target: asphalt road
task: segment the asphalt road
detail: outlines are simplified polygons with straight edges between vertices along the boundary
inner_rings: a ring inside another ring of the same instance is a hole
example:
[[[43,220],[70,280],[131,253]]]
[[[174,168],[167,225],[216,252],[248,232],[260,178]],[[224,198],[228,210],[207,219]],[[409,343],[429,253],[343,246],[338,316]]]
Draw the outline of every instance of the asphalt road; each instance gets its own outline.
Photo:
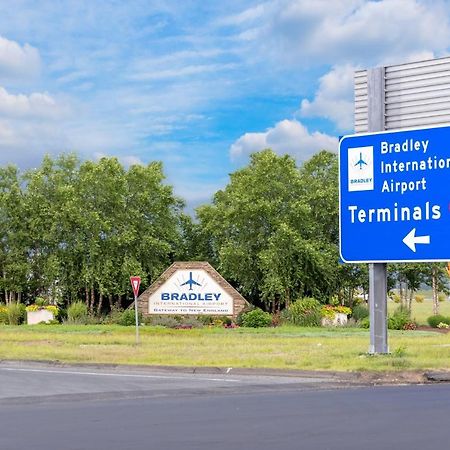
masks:
[[[450,441],[450,385],[375,387],[346,387],[329,378],[292,377],[224,374],[199,374],[122,369],[63,368],[41,365],[19,365],[1,363],[0,371],[0,450],[26,449],[39,450],[120,450],[135,449],[176,450],[222,450],[233,448],[245,450],[302,449],[361,449],[430,450],[447,448]]]

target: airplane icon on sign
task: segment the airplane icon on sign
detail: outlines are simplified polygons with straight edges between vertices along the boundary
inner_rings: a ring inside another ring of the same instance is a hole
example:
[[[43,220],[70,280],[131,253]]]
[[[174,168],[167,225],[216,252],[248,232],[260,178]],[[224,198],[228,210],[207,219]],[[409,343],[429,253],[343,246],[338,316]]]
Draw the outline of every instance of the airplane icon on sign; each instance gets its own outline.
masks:
[[[201,286],[201,284],[194,280],[192,276],[192,272],[190,272],[190,275],[188,280],[180,285],[181,286],[189,285],[189,290],[192,290],[192,285]]]
[[[360,157],[359,161],[355,163],[355,166],[358,166],[358,164],[361,170],[362,170],[362,166],[367,164],[362,158],[362,153],[360,153]]]

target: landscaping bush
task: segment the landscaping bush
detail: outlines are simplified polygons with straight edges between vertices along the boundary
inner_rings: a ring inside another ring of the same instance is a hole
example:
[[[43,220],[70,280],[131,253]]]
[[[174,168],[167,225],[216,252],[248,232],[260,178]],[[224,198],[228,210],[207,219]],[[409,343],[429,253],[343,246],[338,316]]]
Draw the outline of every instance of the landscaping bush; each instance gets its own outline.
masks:
[[[243,318],[247,313],[252,311],[255,310],[255,306],[249,304],[237,315],[236,320],[236,324],[239,326],[243,326]]]
[[[289,308],[289,321],[295,325],[306,326],[321,326],[321,304],[316,299],[312,298],[303,298],[291,304]]]
[[[192,328],[203,328],[203,323],[194,316],[187,316],[189,317],[184,317],[181,321],[179,325],[179,327]]]
[[[76,301],[69,306],[67,310],[67,322],[73,324],[88,324],[88,311],[87,307],[85,303],[81,301]]]
[[[172,316],[168,316],[162,315],[160,316],[152,316],[145,319],[145,324],[152,326],[159,326],[167,328],[175,328],[180,325],[180,323],[177,319]]]
[[[423,303],[425,298],[423,295],[415,295],[415,297],[414,298],[417,303]]]
[[[62,307],[60,308],[59,308],[57,317],[55,318],[57,319],[59,323],[63,323],[63,322],[67,321],[67,308]]]
[[[205,326],[208,326],[213,324],[214,318],[214,316],[210,315],[201,315],[196,318]]]
[[[388,319],[388,328],[394,330],[403,330],[407,324],[410,328],[412,326],[411,324],[415,322],[411,320],[409,311],[405,308],[399,307],[394,312]]]
[[[369,308],[364,304],[361,304],[354,306],[352,313],[352,318],[356,321],[358,322],[367,317],[369,317]]]
[[[270,314],[261,310],[261,309],[257,308],[242,315],[242,326],[247,327],[256,328],[263,327],[267,327],[271,325],[272,319]]]
[[[446,317],[441,315],[434,315],[427,318],[427,321],[430,326],[434,328],[437,328],[440,323],[444,323],[450,325],[450,317]]]
[[[448,299],[447,295],[441,292],[441,293],[438,294],[438,300],[439,302],[443,302]]]
[[[229,317],[225,316],[222,321],[223,321],[223,325],[226,327],[232,327],[230,326],[234,325],[233,320]]]
[[[340,326],[347,328],[359,328],[360,326],[359,322],[355,321],[355,319],[351,318],[349,318],[347,322],[348,323],[346,323]]]
[[[290,321],[290,313],[288,308],[284,308],[280,313],[280,320],[282,324],[285,323],[289,323]]]
[[[19,325],[23,323],[25,319],[26,313],[25,305],[18,303],[11,303],[11,304],[7,306],[8,322],[11,325]]]
[[[369,317],[365,317],[359,321],[359,327],[362,328],[366,329],[370,328],[370,319]]]
[[[136,321],[135,316],[135,312],[134,308],[130,308],[126,310],[122,312],[122,314],[119,321],[119,324],[123,326],[130,326],[135,325]],[[138,323],[142,323],[142,315],[139,311],[138,314]]]
[[[9,323],[8,316],[8,308],[4,305],[0,305],[0,324],[7,324]]]
[[[49,304],[48,300],[42,297],[36,297],[34,303],[36,305],[41,308],[45,306],[48,306]]]
[[[411,320],[405,324],[404,325],[402,329],[405,330],[416,330],[417,328],[417,323],[412,320]]]
[[[124,310],[120,307],[114,306],[114,304],[111,310],[107,316],[103,319],[102,323],[107,324],[119,324]]]

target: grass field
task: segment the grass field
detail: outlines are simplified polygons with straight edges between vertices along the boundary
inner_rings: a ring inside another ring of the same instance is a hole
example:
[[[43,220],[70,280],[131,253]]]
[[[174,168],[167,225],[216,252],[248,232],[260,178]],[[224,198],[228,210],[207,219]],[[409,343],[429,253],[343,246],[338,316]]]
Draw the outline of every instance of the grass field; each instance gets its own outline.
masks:
[[[433,314],[432,307],[432,302],[431,298],[426,298],[423,303],[418,303],[413,300],[412,305],[412,318],[416,320],[419,325],[427,325],[427,318]],[[450,316],[450,301],[447,300],[439,303],[439,313],[444,316]],[[399,304],[397,304],[391,300],[388,300],[388,311],[391,312],[398,308]],[[431,297],[431,291],[427,294]]]
[[[95,326],[38,325],[34,326],[0,326],[0,359],[54,360],[70,362],[188,366],[243,367],[318,370],[341,370],[348,371],[381,370],[450,369],[450,333],[442,334],[435,332],[405,331],[389,331],[390,355],[367,356],[369,342],[369,331],[355,328],[328,329],[318,328],[283,327],[264,329],[252,329],[240,328],[234,329],[212,328],[185,330],[177,330],[154,327],[141,327],[141,345],[134,346],[134,327],[127,327],[99,325]]]

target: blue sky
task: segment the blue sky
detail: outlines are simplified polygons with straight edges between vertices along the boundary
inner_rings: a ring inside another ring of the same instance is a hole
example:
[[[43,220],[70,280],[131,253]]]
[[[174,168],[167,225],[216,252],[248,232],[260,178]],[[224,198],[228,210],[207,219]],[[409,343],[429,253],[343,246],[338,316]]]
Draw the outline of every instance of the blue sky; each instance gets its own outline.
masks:
[[[38,165],[43,155],[75,150],[83,158],[95,159],[104,155],[117,156],[125,165],[162,160],[168,180],[191,207],[210,200],[213,193],[227,184],[229,173],[245,165],[251,152],[270,147],[280,154],[289,153],[300,163],[323,148],[336,152],[337,136],[353,131],[353,73],[356,69],[448,55],[450,6],[448,1],[406,0],[271,0],[267,1],[229,0],[224,2],[184,0],[76,1],[0,1],[0,164],[13,163],[24,169]]]

